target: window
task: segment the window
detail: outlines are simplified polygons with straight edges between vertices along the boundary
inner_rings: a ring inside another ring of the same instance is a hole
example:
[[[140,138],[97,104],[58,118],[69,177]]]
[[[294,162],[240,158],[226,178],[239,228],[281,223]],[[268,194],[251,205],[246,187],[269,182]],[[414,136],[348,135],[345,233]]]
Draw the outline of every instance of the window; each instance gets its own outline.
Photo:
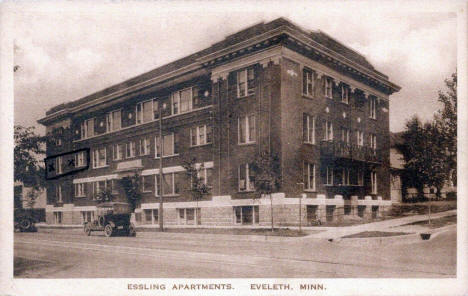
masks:
[[[334,171],[332,167],[327,166],[326,171],[326,181],[325,185],[333,185],[334,177]]]
[[[118,180],[112,179],[111,182],[111,193],[114,194],[118,194],[117,181]]]
[[[352,206],[350,205],[344,205],[344,215],[351,215],[352,210]]]
[[[145,218],[144,220],[145,224],[157,224],[158,222],[158,209],[144,209],[144,214]]]
[[[241,144],[254,143],[256,139],[255,124],[255,115],[249,115],[247,116],[239,117],[238,122],[238,143]]]
[[[135,157],[136,153],[136,149],[135,142],[133,141],[129,141],[131,142],[126,143],[126,158],[131,158]]]
[[[55,140],[55,145],[57,146],[61,146],[62,144],[62,139],[57,136],[57,138]]]
[[[63,217],[63,213],[61,212],[54,212],[54,216],[55,224],[62,224]]]
[[[165,135],[163,137],[163,157],[165,157],[177,155],[178,151],[177,152],[177,147],[176,138],[177,140],[176,134],[172,133],[173,134]],[[159,137],[158,135],[155,139],[155,158],[159,158],[161,153],[161,149]]]
[[[330,121],[326,120],[325,123],[325,127],[324,140],[327,141],[332,141],[333,139],[333,123]]]
[[[192,101],[192,88],[189,88],[181,90],[172,93],[171,97],[172,103],[172,114],[178,114],[190,111],[190,109],[191,111],[193,106]]]
[[[114,145],[113,154],[113,159],[116,160],[122,160],[124,157],[124,144],[116,144]]]
[[[259,206],[235,206],[233,207],[234,215],[234,223],[237,224],[245,224],[249,225],[254,224],[258,224],[259,222]]]
[[[75,185],[75,197],[84,197],[86,196],[86,192],[85,187],[86,189],[86,184],[84,183],[78,183],[73,185]]]
[[[107,180],[103,180],[99,181],[96,181],[92,183],[93,185],[93,199],[96,199],[97,195],[101,192],[102,192],[106,191],[107,187]]]
[[[374,171],[372,171],[371,174],[371,194],[377,194],[377,173]]]
[[[313,95],[314,88],[314,84],[313,75],[312,71],[308,70],[309,69],[304,69],[303,72],[303,94],[311,96]]]
[[[152,192],[154,184],[153,183],[154,176],[150,175],[146,176],[143,176],[143,184],[142,188],[143,192]]]
[[[149,155],[150,153],[150,139],[148,138],[142,138],[144,139],[140,139],[139,142],[140,150],[139,148],[140,154],[141,155]]]
[[[55,158],[56,174],[59,174],[63,173],[63,165],[62,156],[59,156]]]
[[[377,136],[374,134],[369,134],[369,144],[370,148],[374,151],[375,154],[375,150],[377,149]]]
[[[192,127],[190,130],[191,136],[190,134],[191,142],[191,146],[196,146],[208,144],[212,142],[212,131],[211,126],[204,125],[200,125],[202,126]]]
[[[364,135],[362,131],[358,130],[356,131],[357,139],[357,144],[360,148],[361,147],[364,145]]]
[[[326,76],[324,86],[324,91],[325,97],[330,98],[332,98],[332,82],[333,84],[332,78]]]
[[[347,144],[349,144],[350,138],[350,130],[346,128],[342,127],[341,130],[341,141]]]
[[[55,188],[56,192],[56,202],[60,202],[59,203],[63,202],[62,191],[62,186],[59,184],[57,184]]]
[[[348,168],[342,168],[341,177],[341,184],[344,185],[350,185],[350,169]]]
[[[341,84],[341,102],[348,104],[349,102],[349,96],[350,90],[348,86],[344,84]]]
[[[304,190],[307,191],[315,191],[315,165],[310,163],[304,162],[303,169],[303,176]]]
[[[201,223],[200,215],[201,211],[200,208],[182,208],[177,210],[179,214],[178,217],[178,224],[187,225],[200,225]]]
[[[249,68],[237,72],[237,97],[239,98],[254,94],[255,88],[254,84],[255,76],[254,70],[253,68]]]
[[[83,223],[87,222],[89,223],[93,221],[94,219],[94,212],[92,211],[81,211],[82,224]]]
[[[113,111],[107,114],[107,130],[108,132],[120,130],[121,128],[121,110],[116,110],[118,111]]]
[[[334,219],[335,212],[336,206],[334,205],[327,205],[325,211],[326,209],[326,221],[328,222],[332,222]]]
[[[180,192],[180,185],[179,174],[177,173],[170,173],[166,174],[163,174],[163,182],[162,186],[163,192],[163,196],[171,196],[178,195]],[[160,184],[160,175],[156,175],[156,179],[155,177],[156,183],[156,195],[159,196],[161,191]]]
[[[363,185],[363,173],[362,169],[354,167],[350,169],[349,174],[349,183],[350,185],[361,186]]]
[[[376,112],[377,98],[373,96],[370,96],[368,101],[369,107],[369,117],[373,119],[376,119]]]
[[[107,166],[106,148],[104,147],[103,147],[95,150],[93,150],[93,168],[98,168]]]
[[[148,122],[152,121],[154,117],[153,104],[153,100],[149,100],[141,103],[138,103],[136,108],[137,116],[137,124],[147,123]]]
[[[204,168],[197,171],[198,177],[198,178],[202,179],[203,184],[207,185],[209,187],[213,186],[212,185],[212,171],[214,171],[210,168]]]
[[[94,118],[90,118],[92,119],[85,120],[85,121],[81,123],[81,139],[84,139],[89,138],[94,136]]]
[[[75,161],[76,167],[81,167],[86,166],[87,162],[86,156],[84,151],[79,151],[75,156]]]
[[[239,167],[239,177],[238,181],[239,187],[239,191],[254,191],[255,189],[255,176],[252,169],[248,167],[252,165],[246,164],[241,164]]]
[[[303,139],[305,143],[315,144],[315,117],[309,115],[304,113],[303,116]]]
[[[307,224],[310,225],[315,225],[318,221],[318,216],[317,214],[318,210],[318,206],[316,205],[307,205],[306,208],[306,212]]]

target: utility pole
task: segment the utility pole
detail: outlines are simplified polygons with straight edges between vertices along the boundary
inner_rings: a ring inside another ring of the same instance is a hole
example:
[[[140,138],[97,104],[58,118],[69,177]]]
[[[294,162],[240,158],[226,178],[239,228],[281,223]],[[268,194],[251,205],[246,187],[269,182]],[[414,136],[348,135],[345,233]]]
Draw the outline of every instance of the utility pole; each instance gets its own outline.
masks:
[[[165,104],[160,104],[160,101],[158,101],[159,123],[159,146],[160,150],[159,167],[159,182],[160,194],[158,216],[159,224],[159,228],[161,232],[164,232],[163,215],[163,165],[162,161],[163,157],[163,143],[162,122],[162,110],[165,106]],[[157,194],[157,189],[156,192]]]

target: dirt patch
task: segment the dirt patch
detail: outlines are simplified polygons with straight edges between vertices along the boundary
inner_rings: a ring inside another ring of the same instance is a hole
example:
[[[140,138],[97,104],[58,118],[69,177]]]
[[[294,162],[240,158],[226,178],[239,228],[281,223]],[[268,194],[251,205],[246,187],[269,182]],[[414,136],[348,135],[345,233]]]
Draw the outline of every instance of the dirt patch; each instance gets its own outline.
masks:
[[[363,231],[365,232],[361,232],[354,234],[341,237],[344,238],[361,238],[380,237],[384,237],[399,236],[411,234],[412,233],[402,232],[391,232],[373,231]]]
[[[453,225],[457,223],[457,218],[456,214],[451,216],[447,216],[433,219],[431,219],[431,223],[429,225],[429,220],[426,220],[414,222],[408,224],[400,225],[403,226],[414,225],[418,225],[431,228],[432,229],[439,228],[450,225]]]
[[[14,257],[14,276],[20,276],[24,274],[24,273],[28,271],[32,271],[45,268],[48,267],[53,266],[53,263],[48,261],[44,261],[35,259],[31,259],[20,257]]]

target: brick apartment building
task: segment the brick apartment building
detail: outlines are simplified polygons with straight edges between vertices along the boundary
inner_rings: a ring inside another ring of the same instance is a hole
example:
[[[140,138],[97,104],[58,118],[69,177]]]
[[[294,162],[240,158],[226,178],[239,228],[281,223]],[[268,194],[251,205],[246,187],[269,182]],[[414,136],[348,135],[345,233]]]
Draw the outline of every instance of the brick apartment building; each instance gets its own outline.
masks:
[[[258,153],[266,151],[279,157],[281,181],[280,191],[272,196],[276,225],[298,225],[300,212],[304,223],[316,221],[338,221],[347,216],[376,217],[390,204],[389,135],[389,95],[401,89],[379,72],[362,56],[320,31],[306,31],[280,17],[268,23],[261,23],[229,36],[206,49],[78,100],[54,107],[39,122],[46,126],[48,136],[47,155],[53,160],[56,170],[49,172],[46,214],[47,223],[80,224],[92,218],[96,203],[96,194],[107,189],[112,191],[118,200],[123,198],[118,179],[138,171],[142,179],[142,197],[135,211],[135,218],[138,224],[157,224],[161,186],[164,200],[164,225],[268,225],[270,221],[270,198],[255,198],[255,176],[251,165]],[[196,203],[188,191],[191,183],[181,164],[188,157],[195,157],[198,164],[203,163],[202,177],[211,188],[210,194]],[[159,184],[159,159],[163,157],[163,185]],[[160,112],[163,138],[159,138]]]

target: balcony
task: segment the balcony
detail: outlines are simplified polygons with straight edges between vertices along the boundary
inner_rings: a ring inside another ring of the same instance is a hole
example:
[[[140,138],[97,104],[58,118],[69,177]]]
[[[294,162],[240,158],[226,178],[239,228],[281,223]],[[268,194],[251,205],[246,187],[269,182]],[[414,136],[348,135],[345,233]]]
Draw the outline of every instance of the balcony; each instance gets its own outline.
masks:
[[[349,144],[341,141],[321,141],[320,146],[320,152],[322,158],[340,158],[366,162],[381,163],[381,151],[377,149],[373,149],[369,147]]]

